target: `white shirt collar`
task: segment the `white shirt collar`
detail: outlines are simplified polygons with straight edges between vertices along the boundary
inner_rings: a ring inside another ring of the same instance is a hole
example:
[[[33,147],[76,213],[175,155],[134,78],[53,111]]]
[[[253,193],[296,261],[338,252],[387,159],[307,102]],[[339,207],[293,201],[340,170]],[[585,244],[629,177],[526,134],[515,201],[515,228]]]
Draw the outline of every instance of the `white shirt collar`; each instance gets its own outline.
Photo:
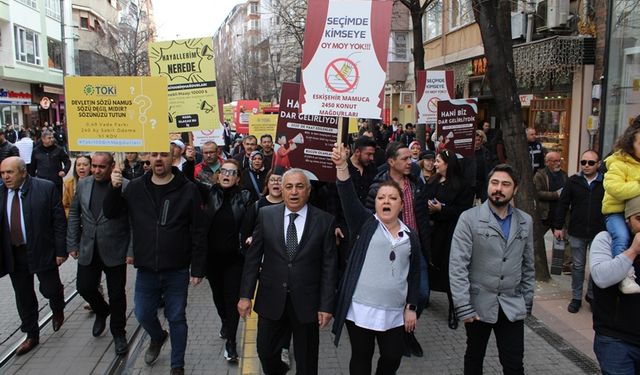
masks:
[[[380,219],[376,213],[374,216],[379,223],[379,225],[382,229],[385,236],[393,245],[409,240],[409,236],[400,235],[396,238],[394,238],[387,228]],[[410,229],[399,219],[398,220],[400,225],[400,229],[399,234],[403,232],[410,233]]]
[[[306,203],[300,210],[296,212],[299,216],[297,217],[301,217],[305,219],[306,221],[306,218],[308,210],[308,206]],[[285,206],[284,215],[285,219],[291,213],[293,213],[293,211],[289,210],[289,208]]]

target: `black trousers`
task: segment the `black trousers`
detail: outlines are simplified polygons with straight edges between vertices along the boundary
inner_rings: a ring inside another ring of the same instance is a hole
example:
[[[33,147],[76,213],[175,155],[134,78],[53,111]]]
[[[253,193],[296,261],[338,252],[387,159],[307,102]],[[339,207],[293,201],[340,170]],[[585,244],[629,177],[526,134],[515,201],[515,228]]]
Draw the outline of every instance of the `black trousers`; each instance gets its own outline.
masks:
[[[227,340],[231,342],[236,342],[236,338],[239,321],[239,314],[237,309],[243,266],[243,260],[239,256],[232,259],[226,260],[221,259],[216,263],[209,263],[207,273],[207,277],[212,291],[214,303],[216,307],[218,314],[221,319],[226,331]]]
[[[25,245],[13,248],[14,264],[14,272],[9,274],[15,294],[16,305],[21,322],[21,331],[27,333],[27,337],[35,339],[39,338],[39,330],[38,321],[39,313],[38,300],[35,293],[34,286],[34,275],[29,271],[27,250]],[[48,270],[35,273],[40,283],[39,289],[41,294],[48,299],[51,309],[53,313],[62,313],[65,305],[64,298],[64,289],[60,279],[58,268],[56,267]]]
[[[125,335],[126,317],[126,296],[125,292],[126,280],[126,264],[111,267],[107,267],[103,262],[96,247],[93,255],[91,264],[87,265],[82,265],[78,264],[77,277],[77,289],[79,294],[88,302],[92,309],[97,315],[102,316],[111,315],[110,320],[110,329],[113,336],[120,336]],[[108,305],[98,288],[103,271],[105,273],[109,300]]]
[[[487,343],[493,329],[496,339],[500,362],[503,367],[503,373],[506,375],[524,375],[523,359],[524,351],[524,320],[510,322],[503,312],[502,308],[500,308],[497,322],[493,324],[477,321],[470,323],[465,323],[465,327],[467,335],[467,346],[464,358],[464,375],[479,375],[483,374],[483,362],[486,351]]]
[[[257,350],[265,375],[283,375],[288,371],[288,367],[281,361],[281,353],[282,345],[287,336],[292,332],[297,375],[314,375],[318,373],[319,326],[317,322],[307,323],[301,323],[297,317],[289,297],[287,297],[284,313],[280,319],[274,321],[259,315],[257,334]]]
[[[378,342],[380,357],[377,362],[376,375],[395,375],[400,365],[404,350],[405,345],[404,338],[404,326],[397,327],[383,332],[375,331],[357,326],[354,322],[347,320],[346,325],[350,340],[352,353],[349,365],[349,373],[352,375],[371,375],[372,363],[376,340]]]

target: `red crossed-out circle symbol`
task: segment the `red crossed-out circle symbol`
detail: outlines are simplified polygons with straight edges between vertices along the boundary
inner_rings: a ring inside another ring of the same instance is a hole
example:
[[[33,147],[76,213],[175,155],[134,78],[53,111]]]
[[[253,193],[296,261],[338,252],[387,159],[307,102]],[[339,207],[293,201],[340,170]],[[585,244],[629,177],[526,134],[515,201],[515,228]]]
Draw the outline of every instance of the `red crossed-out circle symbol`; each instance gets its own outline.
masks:
[[[337,93],[344,93],[353,90],[359,81],[359,71],[357,65],[352,61],[346,58],[337,58],[329,63],[325,70],[324,76],[327,87],[331,90]]]

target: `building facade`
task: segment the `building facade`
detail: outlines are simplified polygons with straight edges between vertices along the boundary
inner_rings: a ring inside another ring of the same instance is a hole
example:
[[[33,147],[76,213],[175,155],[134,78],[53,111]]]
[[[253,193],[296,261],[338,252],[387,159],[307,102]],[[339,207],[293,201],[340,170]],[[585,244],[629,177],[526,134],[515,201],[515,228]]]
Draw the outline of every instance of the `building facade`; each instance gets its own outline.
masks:
[[[0,75],[0,125],[12,124],[23,127],[33,127],[64,122],[64,105],[63,70],[73,74],[73,39],[64,38],[67,45],[67,54],[63,53],[62,17],[70,17],[70,3],[57,0],[0,0]],[[69,33],[72,28],[66,27],[65,34]]]
[[[592,94],[595,70],[596,32],[593,22],[593,1],[541,0],[534,4],[521,1],[512,3],[511,22],[515,68],[522,108],[523,126],[536,128],[540,140],[547,149],[559,151],[563,158],[563,168],[570,173],[577,172],[580,152],[593,147],[593,132],[587,129],[593,106]],[[488,121],[496,128],[500,127],[494,101],[485,75],[487,66],[479,27],[475,21],[471,0],[436,0],[430,6],[423,19],[423,31],[426,69],[454,70],[456,98],[475,97],[479,99],[479,119]]]

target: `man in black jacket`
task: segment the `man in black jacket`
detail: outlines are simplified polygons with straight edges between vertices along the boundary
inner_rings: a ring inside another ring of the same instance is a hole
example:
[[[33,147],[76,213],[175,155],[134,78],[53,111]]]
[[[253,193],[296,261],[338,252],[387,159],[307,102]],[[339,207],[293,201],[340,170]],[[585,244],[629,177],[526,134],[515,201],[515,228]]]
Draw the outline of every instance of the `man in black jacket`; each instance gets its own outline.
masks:
[[[13,156],[19,156],[19,150],[13,143],[9,142],[6,138],[5,133],[0,131],[0,163],[8,157]]]
[[[49,301],[53,314],[52,326],[54,331],[58,331],[64,322],[64,301],[63,286],[59,276],[58,267],[67,259],[66,246],[66,220],[60,197],[51,182],[28,176],[25,162],[18,157],[9,157],[2,162],[0,169],[4,185],[0,190],[0,219],[2,223],[2,245],[4,273],[9,273],[15,294],[16,304],[21,321],[21,330],[27,334],[27,339],[17,348],[16,355],[23,355],[39,344],[38,303],[34,289],[33,274],[37,275],[40,282],[40,291]]]
[[[71,168],[71,162],[67,154],[62,147],[56,145],[53,133],[48,130],[43,130],[41,137],[41,143],[36,146],[33,151],[31,161],[31,169],[35,176],[47,180],[52,181],[58,189],[62,198],[63,178]]]
[[[571,253],[573,258],[572,269],[572,299],[567,309],[571,313],[577,313],[581,306],[586,260],[586,251],[595,236],[601,231],[605,230],[604,219],[601,208],[604,195],[603,176],[598,171],[600,164],[599,156],[597,152],[590,150],[583,152],[580,163],[581,172],[569,178],[560,196],[554,218],[553,229],[554,236],[560,239],[564,239],[565,218],[568,210],[570,214],[568,230]],[[591,282],[587,292],[587,300],[591,299]]]
[[[172,158],[170,152],[150,152],[151,172],[131,181],[122,192],[123,179],[120,169],[114,169],[111,178],[112,189],[106,193],[103,210],[104,216],[109,219],[115,218],[123,211],[128,212],[131,225],[134,262],[137,272],[134,300],[136,318],[151,337],[151,342],[145,356],[145,362],[150,365],[154,363],[169,334],[162,328],[157,314],[160,298],[165,298],[165,315],[169,323],[172,347],[171,354],[171,374],[184,374],[184,359],[188,332],[185,313],[189,281],[194,286],[200,283],[206,272],[206,249],[204,243],[203,226],[199,222],[202,218],[201,197],[196,185],[188,180],[176,167],[172,167]]]

